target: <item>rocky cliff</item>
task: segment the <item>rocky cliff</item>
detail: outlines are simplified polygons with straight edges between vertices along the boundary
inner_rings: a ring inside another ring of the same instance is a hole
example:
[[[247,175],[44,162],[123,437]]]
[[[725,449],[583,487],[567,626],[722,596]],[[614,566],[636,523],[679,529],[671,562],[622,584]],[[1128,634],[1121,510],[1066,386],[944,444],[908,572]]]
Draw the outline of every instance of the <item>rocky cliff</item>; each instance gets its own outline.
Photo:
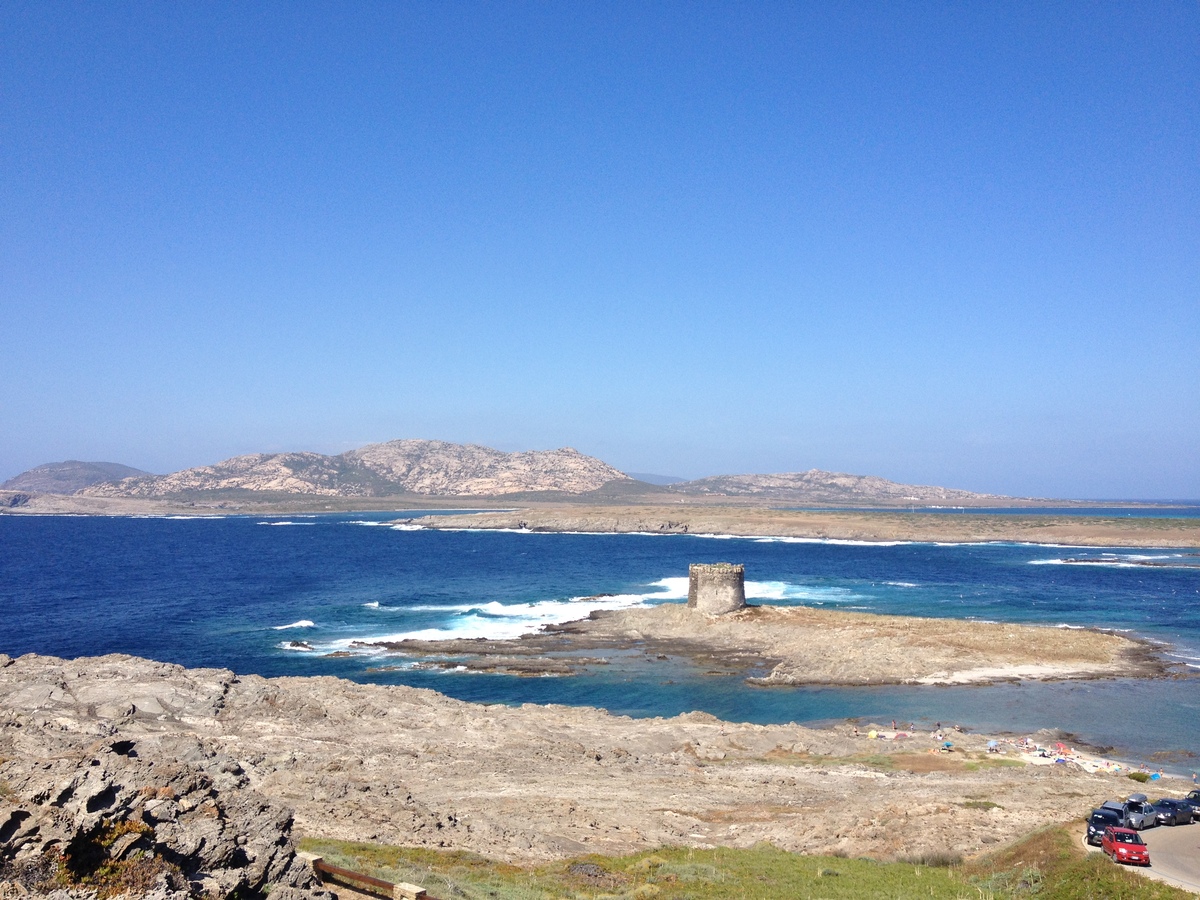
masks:
[[[191,468],[168,475],[131,478],[115,483],[96,485],[82,492],[89,496],[155,498],[199,492],[238,491],[284,494],[308,494],[335,497],[365,497],[410,494],[437,496],[491,496],[530,492],[589,493],[613,481],[631,481],[625,474],[603,462],[572,449],[508,453],[481,446],[422,440],[398,440],[365,446],[333,457],[309,452],[247,455],[231,458],[215,465]]]
[[[933,486],[923,486],[897,483],[879,477],[830,472],[814,469],[805,472],[772,474],[753,474],[716,476],[670,485],[667,490],[682,494],[739,497],[757,497],[769,500],[853,505],[876,504],[959,504],[974,505],[1001,498],[993,495]]]

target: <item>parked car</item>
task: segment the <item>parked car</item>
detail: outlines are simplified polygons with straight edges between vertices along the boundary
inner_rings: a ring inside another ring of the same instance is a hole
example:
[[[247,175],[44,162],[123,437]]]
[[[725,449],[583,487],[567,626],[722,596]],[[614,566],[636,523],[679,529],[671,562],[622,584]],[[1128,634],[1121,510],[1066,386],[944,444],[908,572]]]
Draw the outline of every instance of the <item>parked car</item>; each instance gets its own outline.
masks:
[[[1120,822],[1116,823],[1119,827],[1131,827],[1129,823],[1127,806],[1124,801],[1108,800],[1103,803],[1099,809],[1106,810],[1116,813],[1120,818]]]
[[[1200,790],[1194,790],[1187,794],[1183,801],[1191,806],[1194,818],[1200,818]]]
[[[1156,816],[1156,824],[1161,825],[1171,825],[1190,824],[1193,818],[1193,809],[1191,805],[1182,800],[1167,798],[1163,798],[1153,804]]]
[[[1103,852],[1111,857],[1114,862],[1138,864],[1150,866],[1150,858],[1148,850],[1140,835],[1133,829],[1114,827],[1110,827],[1105,830],[1102,840],[1101,847]]]
[[[1154,808],[1145,794],[1131,794],[1125,804],[1127,816],[1127,827],[1137,830],[1153,827],[1157,824],[1156,815]]]
[[[1100,846],[1104,832],[1108,827],[1124,827],[1125,817],[1123,810],[1119,808],[1115,809],[1106,807],[1102,807],[1092,811],[1089,817],[1087,825],[1087,844],[1094,846]]]

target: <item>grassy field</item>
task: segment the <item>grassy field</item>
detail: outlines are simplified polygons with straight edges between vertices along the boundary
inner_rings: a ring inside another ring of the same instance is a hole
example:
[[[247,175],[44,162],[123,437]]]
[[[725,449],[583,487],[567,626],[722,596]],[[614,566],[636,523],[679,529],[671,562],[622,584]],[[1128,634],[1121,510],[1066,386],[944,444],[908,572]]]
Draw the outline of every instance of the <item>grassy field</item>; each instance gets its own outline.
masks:
[[[1098,854],[1085,854],[1067,827],[1057,825],[985,858],[965,863],[949,858],[891,862],[791,854],[767,845],[746,849],[715,849],[663,848],[622,857],[585,857],[532,869],[494,862],[475,854],[349,843],[313,838],[302,840],[302,849],[322,855],[327,862],[394,882],[405,881],[422,885],[438,900],[771,900],[783,897],[846,900],[923,897],[982,900],[1035,897],[1041,900],[1080,900],[1096,898],[1119,900],[1184,900],[1191,895],[1124,870]]]

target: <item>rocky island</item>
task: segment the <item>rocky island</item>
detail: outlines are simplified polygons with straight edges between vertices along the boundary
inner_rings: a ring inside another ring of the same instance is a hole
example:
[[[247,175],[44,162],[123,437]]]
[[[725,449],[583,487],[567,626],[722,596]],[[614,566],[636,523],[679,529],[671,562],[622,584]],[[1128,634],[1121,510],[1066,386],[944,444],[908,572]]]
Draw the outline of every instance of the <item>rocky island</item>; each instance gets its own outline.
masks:
[[[1051,516],[1043,508],[1062,504],[1087,510],[1088,502],[1009,497],[938,486],[905,484],[874,476],[812,470],[788,473],[724,475],[668,484],[643,482],[596,458],[572,449],[512,452],[442,441],[403,439],[368,445],[336,455],[302,452],[249,454],[160,476],[112,463],[63,462],[40,466],[0,483],[0,514],[165,515],[324,513],[365,510],[447,509],[494,510],[465,517],[418,520],[425,527],[604,532],[696,533],[826,540],[982,542],[1005,541],[1115,547],[1200,547],[1200,518]],[[989,507],[1028,508],[1028,515],[984,515]],[[919,511],[937,506],[960,510],[953,516]]]
[[[576,674],[606,663],[614,653],[635,653],[647,661],[683,658],[706,671],[738,674],[759,685],[977,684],[1008,680],[1154,676],[1166,671],[1158,649],[1147,642],[1096,629],[1044,627],[1003,623],[872,614],[806,607],[751,606],[745,603],[743,566],[723,563],[691,566],[688,603],[592,612],[587,619],[551,626],[514,640],[410,640],[363,644],[422,659],[432,666],[523,675]]]

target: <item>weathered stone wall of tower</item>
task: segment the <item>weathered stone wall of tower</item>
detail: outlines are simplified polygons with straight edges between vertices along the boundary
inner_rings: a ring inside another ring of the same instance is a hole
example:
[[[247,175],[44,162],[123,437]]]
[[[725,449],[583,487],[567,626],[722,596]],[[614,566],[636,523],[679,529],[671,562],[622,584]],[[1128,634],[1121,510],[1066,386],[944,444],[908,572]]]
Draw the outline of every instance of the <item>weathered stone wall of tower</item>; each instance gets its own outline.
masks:
[[[744,566],[740,564],[715,563],[711,564],[692,564],[689,568],[689,583],[688,606],[708,615],[719,615],[745,608]]]

